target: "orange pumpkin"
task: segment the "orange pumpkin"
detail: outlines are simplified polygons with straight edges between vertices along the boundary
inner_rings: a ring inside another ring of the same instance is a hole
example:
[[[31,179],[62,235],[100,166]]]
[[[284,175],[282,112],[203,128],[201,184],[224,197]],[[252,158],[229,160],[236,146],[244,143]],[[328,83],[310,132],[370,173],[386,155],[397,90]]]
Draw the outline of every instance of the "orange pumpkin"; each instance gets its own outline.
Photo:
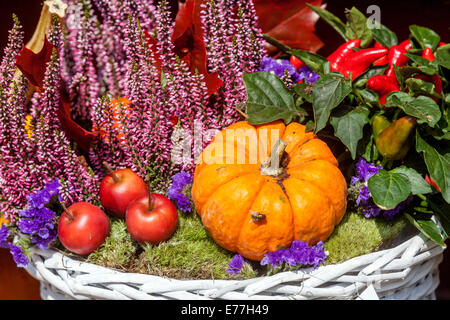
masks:
[[[217,243],[225,249],[236,252],[251,260],[261,260],[265,253],[289,246],[295,240],[307,241],[311,245],[328,238],[345,213],[347,204],[347,187],[345,179],[337,166],[337,161],[326,143],[319,139],[311,132],[306,132],[306,126],[296,123],[291,123],[286,126],[280,121],[254,127],[244,120],[230,126],[220,132],[203,151],[197,162],[192,190],[192,199],[205,227]]]

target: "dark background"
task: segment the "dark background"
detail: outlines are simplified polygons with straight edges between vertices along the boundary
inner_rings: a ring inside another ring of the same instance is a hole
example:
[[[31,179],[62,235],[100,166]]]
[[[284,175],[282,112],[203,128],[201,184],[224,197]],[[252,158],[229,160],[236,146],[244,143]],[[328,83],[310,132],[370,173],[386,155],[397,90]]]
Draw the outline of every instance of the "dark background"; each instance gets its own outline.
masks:
[[[388,1],[360,0],[346,1],[329,0],[323,2],[327,3],[327,9],[345,21],[344,9],[356,6],[361,12],[366,13],[367,6],[375,4],[379,6],[381,10],[381,23],[387,26],[396,33],[400,41],[407,39],[409,33],[408,26],[414,24],[431,28],[441,36],[441,41],[450,42],[449,18],[450,12],[450,0],[428,0]],[[30,39],[39,18],[40,9],[43,2],[42,0],[0,0],[0,19],[1,23],[0,32],[0,49],[5,46],[7,39],[8,31],[12,24],[11,13],[16,13],[24,27],[27,42]],[[319,20],[316,26],[318,36],[326,44],[318,53],[324,56],[328,55],[343,42],[342,38],[327,24],[323,21]],[[436,293],[439,299],[443,299],[450,300],[450,250],[446,250],[443,263],[440,265],[441,283]]]

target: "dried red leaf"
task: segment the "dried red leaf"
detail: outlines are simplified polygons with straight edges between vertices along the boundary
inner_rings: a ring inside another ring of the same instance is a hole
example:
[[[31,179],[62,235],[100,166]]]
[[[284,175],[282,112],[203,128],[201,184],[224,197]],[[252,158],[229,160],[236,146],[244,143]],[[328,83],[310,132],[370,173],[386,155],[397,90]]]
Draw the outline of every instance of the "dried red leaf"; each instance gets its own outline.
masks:
[[[48,40],[45,36],[43,48],[37,53],[35,53],[31,50],[24,46],[21,50],[16,57],[16,65],[19,69],[26,77],[32,85],[42,90],[47,64],[50,60],[53,52],[54,46]]]
[[[259,25],[263,32],[275,38],[279,41],[293,48],[307,50],[311,52],[317,52],[324,44],[315,33],[315,25],[319,18],[317,14],[307,7],[305,3],[309,3],[314,6],[321,6],[323,0],[314,0],[310,1],[300,0],[296,1],[286,0],[254,0],[255,8]],[[267,43],[266,48],[270,55],[277,54],[277,49]]]
[[[50,62],[53,52],[54,47],[45,36],[43,48],[37,53],[35,53],[24,46],[16,58],[16,65],[38,92],[43,90],[45,74],[49,60]],[[90,132],[84,129],[71,118],[71,108],[69,100],[65,93],[61,90],[60,104],[58,108],[57,115],[67,136],[75,141],[82,151],[87,152],[93,139],[99,134],[96,132]]]

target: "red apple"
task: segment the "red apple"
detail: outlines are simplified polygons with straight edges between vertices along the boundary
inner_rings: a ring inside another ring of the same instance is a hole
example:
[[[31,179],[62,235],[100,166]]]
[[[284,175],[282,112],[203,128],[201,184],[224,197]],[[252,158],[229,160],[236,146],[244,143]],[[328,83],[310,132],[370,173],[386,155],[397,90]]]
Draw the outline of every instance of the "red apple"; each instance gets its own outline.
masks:
[[[92,252],[101,246],[109,234],[110,230],[110,225],[107,215],[98,207],[86,202],[78,202],[66,209],[61,216],[58,225],[58,235],[60,240],[64,247],[73,252],[80,255],[86,255]]]
[[[176,207],[169,199],[162,195],[154,193],[151,193],[151,198],[150,202],[148,194],[139,197],[129,204],[126,214],[126,222],[128,231],[135,240],[142,243],[150,243],[154,245],[169,239],[176,230],[178,222],[178,216]]]
[[[147,186],[143,179],[130,169],[122,169],[113,171],[113,170],[109,168],[110,174],[101,181],[100,188],[100,199],[105,210],[110,214],[119,218],[124,218],[129,203],[138,197],[144,194],[147,194]]]

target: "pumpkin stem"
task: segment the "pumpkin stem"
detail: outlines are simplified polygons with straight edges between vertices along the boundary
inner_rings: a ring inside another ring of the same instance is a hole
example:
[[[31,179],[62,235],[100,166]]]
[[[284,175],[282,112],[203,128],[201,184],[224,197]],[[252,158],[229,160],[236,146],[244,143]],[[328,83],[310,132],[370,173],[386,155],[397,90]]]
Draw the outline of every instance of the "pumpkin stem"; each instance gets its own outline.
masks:
[[[271,151],[269,158],[261,164],[260,171],[262,175],[268,175],[276,177],[282,173],[284,169],[280,165],[281,160],[285,150],[287,146],[286,142],[280,138],[279,138],[274,145]]]

